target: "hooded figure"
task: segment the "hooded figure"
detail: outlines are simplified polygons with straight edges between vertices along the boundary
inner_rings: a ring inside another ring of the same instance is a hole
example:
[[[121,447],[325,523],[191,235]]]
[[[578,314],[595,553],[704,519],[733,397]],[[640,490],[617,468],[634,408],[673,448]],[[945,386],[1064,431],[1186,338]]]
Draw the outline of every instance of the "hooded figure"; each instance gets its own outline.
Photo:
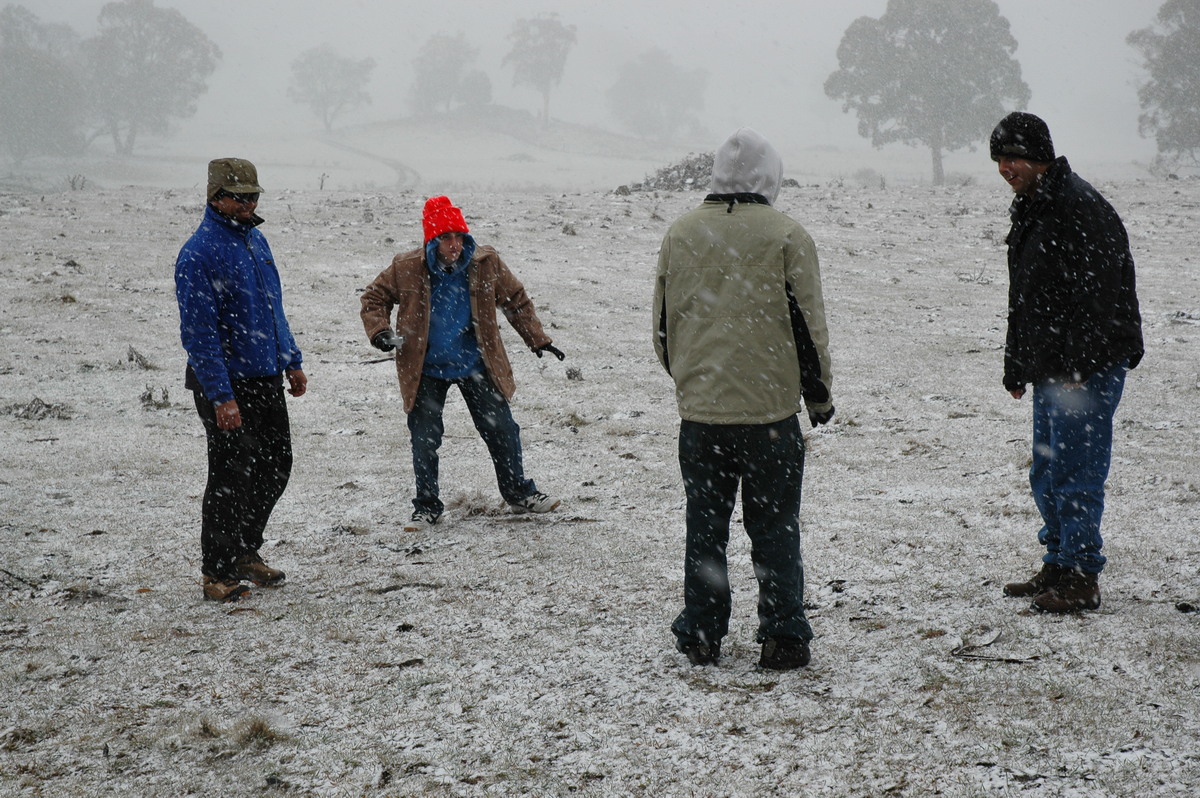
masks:
[[[654,299],[654,347],[661,363],[674,380],[680,418],[679,455],[687,502],[687,552],[685,560],[685,607],[672,626],[678,648],[694,664],[716,663],[732,607],[724,556],[739,483],[742,490],[744,523],[752,543],[755,572],[759,582],[759,639],[762,667],[788,669],[808,664],[812,632],[803,610],[803,568],[799,547],[799,514],[804,446],[797,413],[805,409],[813,426],[828,423],[834,414],[828,340],[816,247],[802,226],[773,207],[782,183],[782,162],[776,150],[756,131],[742,127],[721,145],[714,158],[712,190],[701,206],[681,216],[667,231],[660,250]]]
[[[732,135],[715,154],[711,187],[713,194],[755,194],[765,199],[767,204],[774,205],[781,187],[783,171],[781,158],[775,149],[764,138],[751,128],[741,128]]]

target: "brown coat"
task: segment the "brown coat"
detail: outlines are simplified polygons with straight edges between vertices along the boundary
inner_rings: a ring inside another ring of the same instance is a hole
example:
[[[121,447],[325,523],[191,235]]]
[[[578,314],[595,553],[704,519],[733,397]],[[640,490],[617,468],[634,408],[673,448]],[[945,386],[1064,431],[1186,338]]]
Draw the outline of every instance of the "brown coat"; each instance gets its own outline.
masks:
[[[425,262],[425,249],[421,248],[397,255],[389,266],[365,289],[361,299],[361,316],[368,340],[391,327],[392,310],[396,307],[395,332],[406,339],[395,359],[405,412],[410,412],[414,406],[428,344],[430,313],[431,278]],[[500,334],[496,311],[497,306],[531,350],[551,343],[536,315],[532,301],[521,283],[506,266],[495,249],[489,246],[478,246],[468,268],[468,276],[472,322],[485,367],[492,383],[507,400],[515,393],[515,380]]]

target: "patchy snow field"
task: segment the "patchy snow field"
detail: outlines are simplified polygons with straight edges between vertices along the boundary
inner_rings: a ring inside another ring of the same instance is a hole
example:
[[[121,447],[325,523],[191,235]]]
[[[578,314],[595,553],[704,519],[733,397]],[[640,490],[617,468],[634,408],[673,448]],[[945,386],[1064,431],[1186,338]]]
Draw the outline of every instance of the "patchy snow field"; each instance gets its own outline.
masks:
[[[206,462],[202,429],[185,390],[172,279],[175,252],[201,219],[201,192],[138,188],[0,194],[0,794],[17,796],[862,795],[1197,796],[1200,788],[1200,596],[1200,278],[1196,254],[1200,181],[1106,180],[1084,171],[1121,211],[1133,240],[1149,355],[1131,376],[1119,414],[1107,520],[1103,609],[1071,618],[1028,614],[1025,601],[1002,598],[999,585],[1037,569],[1036,514],[1027,489],[1030,402],[1014,402],[1000,386],[1006,281],[1003,244],[1009,195],[999,178],[952,187],[864,187],[834,180],[785,189],[777,205],[806,225],[820,248],[835,370],[836,423],[811,432],[802,519],[815,661],[797,673],[756,668],[755,591],[745,535],[736,524],[730,549],[735,611],[720,666],[694,669],[673,648],[668,626],[680,605],[684,528],[673,388],[651,353],[649,307],[656,252],[666,225],[703,195],[453,192],[480,241],[496,245],[530,291],[566,362],[535,358],[509,333],[529,474],[564,503],[554,515],[532,518],[502,511],[487,457],[458,397],[449,402],[443,461],[444,522],[419,535],[399,531],[411,511],[411,464],[393,368],[363,339],[357,294],[397,251],[415,246],[424,191],[286,191],[263,195],[264,230],[281,265],[290,319],[306,357],[310,394],[292,401],[295,473],[268,531],[267,561],[288,571],[289,582],[229,606],[200,601],[198,525]]]

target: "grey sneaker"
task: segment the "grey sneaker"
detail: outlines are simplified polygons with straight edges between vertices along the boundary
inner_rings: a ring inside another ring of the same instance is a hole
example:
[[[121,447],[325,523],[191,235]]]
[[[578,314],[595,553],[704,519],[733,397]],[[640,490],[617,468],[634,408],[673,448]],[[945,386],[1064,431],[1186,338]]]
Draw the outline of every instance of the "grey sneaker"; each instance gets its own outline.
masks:
[[[550,497],[540,492],[536,492],[516,502],[509,504],[515,513],[547,513],[552,511],[560,505],[561,501]]]
[[[435,513],[431,511],[417,510],[412,515],[410,521],[405,524],[403,530],[409,532],[422,531],[437,523],[441,516],[441,513]]]

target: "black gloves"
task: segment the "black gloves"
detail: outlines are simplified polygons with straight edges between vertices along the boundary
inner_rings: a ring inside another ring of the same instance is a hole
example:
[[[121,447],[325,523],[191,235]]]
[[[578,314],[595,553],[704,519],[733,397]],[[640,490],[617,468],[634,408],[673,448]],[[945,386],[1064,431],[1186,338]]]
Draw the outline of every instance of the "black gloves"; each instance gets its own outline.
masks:
[[[391,330],[383,330],[375,335],[371,340],[371,344],[382,351],[388,352],[402,346],[405,340],[403,336],[399,336]]]
[[[820,425],[829,424],[835,413],[835,408],[831,407],[828,411],[821,413],[809,412],[809,418],[811,423],[814,428]]]
[[[542,357],[544,352],[548,352],[554,355],[559,361],[563,361],[565,358],[565,354],[550,344],[546,344],[535,349],[534,352],[540,359]]]

